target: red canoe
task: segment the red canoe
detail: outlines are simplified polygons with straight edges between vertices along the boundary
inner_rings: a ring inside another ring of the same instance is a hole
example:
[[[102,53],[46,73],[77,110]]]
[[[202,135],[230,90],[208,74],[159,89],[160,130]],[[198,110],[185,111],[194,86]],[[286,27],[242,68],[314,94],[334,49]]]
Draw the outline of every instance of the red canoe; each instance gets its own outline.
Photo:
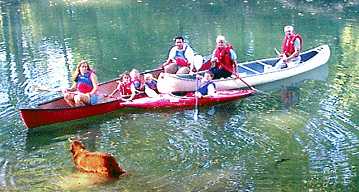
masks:
[[[134,100],[130,102],[123,102],[122,105],[131,108],[153,109],[160,108],[177,108],[190,107],[194,107],[196,103],[196,99],[193,95],[191,96],[186,96],[180,97],[167,94],[161,94],[160,97],[153,98],[147,97],[139,98]],[[255,90],[225,90],[223,91],[217,91],[217,96],[209,96],[198,98],[198,106],[211,105],[231,101],[242,98],[247,97],[255,93]]]
[[[65,101],[62,96],[53,100],[43,103],[39,104],[35,107],[31,108],[20,108],[20,115],[26,127],[30,128],[62,122],[79,119],[92,116],[106,113],[115,111],[123,108],[122,101],[119,99],[113,99],[119,96],[115,94],[113,98],[100,97],[98,104],[94,105],[89,105],[78,107],[70,107]],[[113,89],[117,87],[117,82],[118,78],[113,80],[99,84],[98,91],[97,90],[98,95],[107,95],[111,93]],[[155,69],[142,72],[141,74],[149,73],[153,73],[155,75],[159,75],[157,74],[164,69]]]
[[[77,107],[70,107],[65,101],[62,96],[53,100],[43,103],[39,104],[33,108],[20,108],[20,115],[24,123],[28,128],[32,128],[44,125],[73,120],[105,113],[114,111],[123,108],[120,100],[111,98],[102,98],[98,104],[94,105],[89,105]],[[116,80],[113,80],[99,85],[99,89],[98,91],[100,95],[107,94],[113,90],[117,85]]]

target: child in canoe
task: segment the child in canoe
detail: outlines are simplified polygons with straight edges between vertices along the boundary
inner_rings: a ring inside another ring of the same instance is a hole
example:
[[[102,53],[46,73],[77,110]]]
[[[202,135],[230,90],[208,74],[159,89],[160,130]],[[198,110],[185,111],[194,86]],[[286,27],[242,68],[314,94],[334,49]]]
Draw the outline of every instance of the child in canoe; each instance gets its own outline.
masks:
[[[150,97],[154,98],[155,97],[159,97],[159,95],[157,89],[157,80],[155,79],[154,78],[152,74],[149,73],[144,75],[144,90],[147,96]]]
[[[118,83],[117,87],[107,96],[112,98],[118,91],[120,95],[120,98],[125,98],[130,96],[131,94],[131,81],[130,74],[127,72],[126,72],[122,74],[121,73],[119,81],[116,82]]]
[[[139,93],[143,93],[143,89],[148,97],[157,97],[159,96],[157,90],[157,82],[154,78],[152,74],[145,74],[144,77],[144,86],[141,82],[140,78],[140,74],[137,69],[133,69],[130,73],[125,73],[121,76],[120,77],[120,81],[118,81],[118,85],[108,97],[113,97],[114,94],[118,91],[120,92],[120,96],[122,100],[126,101],[130,101],[135,98],[135,96]]]
[[[132,69],[130,73],[129,72],[130,80],[130,89],[131,93],[129,97],[130,98],[122,98],[123,101],[130,101],[134,99],[138,94],[142,94],[143,92],[143,86],[141,82],[140,75],[139,71],[136,69]]]
[[[195,91],[195,96],[199,97],[208,96],[215,96],[216,94],[216,87],[213,81],[212,80],[214,76],[214,74],[210,71],[206,71],[203,77],[199,76],[200,77],[195,77],[197,78],[196,82],[198,87],[196,93]],[[199,79],[201,79],[200,82],[199,81],[198,83]],[[201,85],[198,85],[199,84]]]

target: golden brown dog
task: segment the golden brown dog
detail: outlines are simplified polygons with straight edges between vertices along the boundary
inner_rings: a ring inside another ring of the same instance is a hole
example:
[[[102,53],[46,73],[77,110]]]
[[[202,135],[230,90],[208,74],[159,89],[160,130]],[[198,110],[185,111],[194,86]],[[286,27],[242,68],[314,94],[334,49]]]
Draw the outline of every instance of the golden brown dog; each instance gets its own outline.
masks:
[[[127,175],[127,173],[117,162],[115,158],[111,155],[107,153],[99,152],[91,152],[87,151],[84,145],[78,140],[70,140],[71,142],[70,150],[72,154],[72,158],[75,165],[78,170],[85,172],[99,174],[104,176],[113,178],[117,178],[122,175]]]

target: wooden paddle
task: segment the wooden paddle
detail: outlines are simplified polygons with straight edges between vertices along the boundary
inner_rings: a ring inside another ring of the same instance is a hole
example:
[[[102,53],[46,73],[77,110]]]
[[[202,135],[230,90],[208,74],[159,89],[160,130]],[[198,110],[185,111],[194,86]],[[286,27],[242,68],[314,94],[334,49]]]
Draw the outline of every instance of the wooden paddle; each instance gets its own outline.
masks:
[[[147,86],[146,85],[144,91],[147,96],[153,98],[157,98],[161,96],[156,92],[156,91],[152,89]]]
[[[280,57],[274,66],[276,66],[282,59],[282,63],[284,63],[283,58],[284,57]],[[276,49],[278,48],[274,48],[274,50],[278,57],[281,53]],[[285,65],[287,65],[286,63]],[[285,55],[284,54],[284,56],[285,56]]]
[[[198,110],[199,112],[198,105],[198,99],[199,99],[196,93],[196,92],[199,88],[199,79],[196,74],[196,82],[195,99],[195,103],[194,120],[197,121],[198,119]],[[203,64],[203,57],[200,55],[196,55],[194,58],[194,62],[193,64],[197,72],[196,73],[198,73],[201,68]]]
[[[278,55],[280,55],[280,52],[276,49],[278,48],[274,48],[275,53]]]
[[[198,91],[199,87],[199,79],[196,75],[196,88],[194,96],[195,96],[195,103],[194,116],[194,120],[197,121],[198,119],[198,99],[199,99],[196,93]]]
[[[31,90],[37,92],[41,91],[52,92],[62,93],[63,88],[51,88],[46,86],[40,85],[42,86],[38,85],[35,85],[31,87]],[[67,91],[67,93],[70,93],[77,94],[77,91]]]
[[[248,88],[252,90],[257,90],[255,88],[250,85],[245,81],[237,74],[237,78],[241,80]]]
[[[46,86],[40,85],[35,85],[31,87],[31,90],[34,91],[38,92],[39,91],[55,92],[60,92],[62,91],[61,88],[51,88]]]
[[[203,57],[200,55],[195,55],[194,58],[193,64],[195,69],[196,69],[197,72],[200,70],[203,64]]]
[[[151,70],[147,70],[140,73],[141,75],[149,73],[151,73],[164,70],[163,66],[162,68],[159,68]]]

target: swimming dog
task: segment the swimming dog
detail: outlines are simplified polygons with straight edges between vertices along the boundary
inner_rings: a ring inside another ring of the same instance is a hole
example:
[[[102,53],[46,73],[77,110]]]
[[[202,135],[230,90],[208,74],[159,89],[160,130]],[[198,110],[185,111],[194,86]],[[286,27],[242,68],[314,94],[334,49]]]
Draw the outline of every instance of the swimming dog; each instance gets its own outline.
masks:
[[[111,178],[117,178],[120,176],[128,175],[127,174],[126,170],[121,167],[117,162],[115,158],[111,154],[100,152],[92,152],[88,151],[82,143],[78,140],[74,140],[68,139],[71,143],[70,148],[72,155],[72,159],[77,169],[83,172],[93,173],[97,174]]]

